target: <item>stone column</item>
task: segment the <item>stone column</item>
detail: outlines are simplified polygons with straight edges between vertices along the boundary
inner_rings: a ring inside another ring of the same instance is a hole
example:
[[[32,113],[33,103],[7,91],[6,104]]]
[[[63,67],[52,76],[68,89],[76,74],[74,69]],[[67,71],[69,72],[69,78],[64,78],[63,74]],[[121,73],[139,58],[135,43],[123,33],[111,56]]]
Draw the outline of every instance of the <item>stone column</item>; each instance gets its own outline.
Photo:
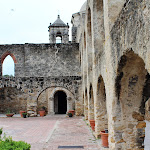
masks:
[[[67,112],[70,110],[72,110],[72,98],[71,97],[67,97]]]
[[[49,112],[49,114],[55,114],[54,109],[54,98],[52,97],[50,97],[49,100],[48,108]]]

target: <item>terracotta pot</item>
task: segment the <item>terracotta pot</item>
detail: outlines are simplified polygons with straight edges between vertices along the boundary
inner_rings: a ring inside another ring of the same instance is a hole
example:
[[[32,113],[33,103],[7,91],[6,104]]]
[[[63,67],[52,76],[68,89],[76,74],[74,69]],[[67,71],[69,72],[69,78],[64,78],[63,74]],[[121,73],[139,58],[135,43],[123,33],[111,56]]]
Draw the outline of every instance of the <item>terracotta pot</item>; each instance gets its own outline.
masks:
[[[90,124],[91,127],[94,132],[95,130],[95,120],[89,120]]]
[[[21,118],[22,117],[23,117],[22,113],[26,113],[26,111],[20,111]]]
[[[100,133],[102,142],[102,146],[106,148],[110,147],[108,145],[108,133],[105,133],[105,131],[101,131]]]
[[[40,116],[43,117],[45,116],[45,110],[40,110],[42,111],[39,111]]]
[[[73,116],[75,111],[74,110],[70,110],[67,112],[72,113],[72,117]]]
[[[7,117],[11,117],[15,114],[11,113],[10,114],[6,114]]]

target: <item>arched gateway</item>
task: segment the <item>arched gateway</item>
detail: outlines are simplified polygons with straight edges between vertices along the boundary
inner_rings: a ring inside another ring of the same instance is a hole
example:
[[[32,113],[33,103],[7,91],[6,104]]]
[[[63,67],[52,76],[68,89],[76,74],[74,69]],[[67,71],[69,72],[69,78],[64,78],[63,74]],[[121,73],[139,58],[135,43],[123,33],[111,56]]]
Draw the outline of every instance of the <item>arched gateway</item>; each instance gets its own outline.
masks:
[[[61,91],[57,91],[54,96],[54,110],[55,114],[66,114],[67,110],[67,96],[65,92]]]
[[[48,112],[48,114],[66,114],[66,112],[70,110],[75,109],[75,98],[74,94],[69,91],[68,89],[61,87],[51,87],[46,89],[38,96],[37,103],[38,106],[36,107],[39,108],[43,106],[45,106]]]

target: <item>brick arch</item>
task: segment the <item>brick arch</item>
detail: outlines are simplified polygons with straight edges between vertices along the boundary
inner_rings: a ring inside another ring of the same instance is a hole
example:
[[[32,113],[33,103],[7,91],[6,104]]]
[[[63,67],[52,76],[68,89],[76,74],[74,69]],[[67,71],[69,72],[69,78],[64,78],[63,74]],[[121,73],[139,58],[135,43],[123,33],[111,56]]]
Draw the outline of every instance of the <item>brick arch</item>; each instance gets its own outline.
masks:
[[[1,58],[1,63],[2,65],[4,60],[9,54],[11,56],[15,64],[16,63],[17,63],[16,57],[10,52],[9,53],[8,51],[4,53]]]

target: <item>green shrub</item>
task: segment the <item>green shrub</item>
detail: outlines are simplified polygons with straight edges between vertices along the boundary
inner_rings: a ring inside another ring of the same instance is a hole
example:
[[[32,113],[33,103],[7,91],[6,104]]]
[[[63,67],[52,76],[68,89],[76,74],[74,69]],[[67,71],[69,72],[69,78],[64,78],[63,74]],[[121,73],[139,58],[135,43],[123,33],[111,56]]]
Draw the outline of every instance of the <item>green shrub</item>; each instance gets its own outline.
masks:
[[[30,150],[31,146],[31,145],[23,141],[13,141],[11,137],[6,137],[5,133],[3,138],[0,137],[0,150]],[[2,131],[2,127],[0,130],[0,131]],[[2,133],[3,132],[1,132],[0,136]]]

